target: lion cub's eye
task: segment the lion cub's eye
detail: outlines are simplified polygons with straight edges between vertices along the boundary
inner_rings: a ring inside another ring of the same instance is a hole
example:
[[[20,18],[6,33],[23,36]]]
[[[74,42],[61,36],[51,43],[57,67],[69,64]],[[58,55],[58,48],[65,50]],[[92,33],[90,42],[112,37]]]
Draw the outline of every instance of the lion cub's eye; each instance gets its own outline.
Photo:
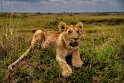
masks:
[[[77,33],[79,33],[79,30],[77,30]]]
[[[71,34],[73,32],[70,30],[67,32]]]

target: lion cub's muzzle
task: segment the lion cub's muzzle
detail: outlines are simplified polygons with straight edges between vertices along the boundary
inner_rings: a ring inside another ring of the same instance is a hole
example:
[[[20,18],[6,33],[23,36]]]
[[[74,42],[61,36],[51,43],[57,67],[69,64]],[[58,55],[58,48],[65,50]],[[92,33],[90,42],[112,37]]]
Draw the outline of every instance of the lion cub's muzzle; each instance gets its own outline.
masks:
[[[78,46],[78,42],[70,42],[70,46],[74,47]]]
[[[69,44],[70,44],[70,46],[74,47],[78,46],[78,38],[74,38],[72,42],[71,40]]]

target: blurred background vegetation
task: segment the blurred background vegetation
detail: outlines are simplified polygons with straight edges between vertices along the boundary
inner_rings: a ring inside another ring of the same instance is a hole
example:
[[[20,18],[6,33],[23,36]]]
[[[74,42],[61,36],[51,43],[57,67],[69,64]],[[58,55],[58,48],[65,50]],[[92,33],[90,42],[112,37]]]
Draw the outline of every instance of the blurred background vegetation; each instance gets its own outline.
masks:
[[[82,83],[123,83],[124,81],[124,13],[107,13],[109,12],[103,13],[42,13],[38,12],[36,13],[0,13],[0,83],[13,83],[11,82],[18,83],[44,83],[48,82],[55,83],[77,83],[75,82]],[[66,22],[69,24],[75,24],[80,21],[84,23],[84,30],[81,36],[81,40],[80,44],[81,50],[81,58],[84,62],[83,66],[80,68],[76,68],[74,67],[69,63],[71,67],[73,70],[72,76],[68,78],[63,78],[59,69],[59,67],[55,59],[55,50],[54,48],[50,48],[44,49],[40,48],[36,49],[30,53],[29,52],[29,56],[25,57],[22,62],[21,62],[14,68],[15,72],[8,71],[7,66],[13,62],[24,53],[25,50],[29,47],[31,39],[33,35],[32,31],[39,29],[48,30],[53,29],[58,30],[58,23],[62,21]]]

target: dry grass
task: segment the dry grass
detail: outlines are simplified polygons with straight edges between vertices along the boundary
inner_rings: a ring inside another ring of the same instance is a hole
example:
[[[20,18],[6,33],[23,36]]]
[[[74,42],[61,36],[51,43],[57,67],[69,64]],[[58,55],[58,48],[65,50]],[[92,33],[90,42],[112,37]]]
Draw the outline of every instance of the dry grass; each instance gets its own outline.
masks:
[[[60,14],[56,14],[46,13],[48,14],[40,13],[15,13],[11,14],[5,13],[0,13],[0,26],[0,31],[1,29],[0,36],[0,71],[0,82],[6,82],[4,83],[13,82],[21,82],[36,83],[41,82],[39,83],[53,82],[57,83],[58,82],[66,82],[91,83],[99,83],[103,82],[104,83],[108,82],[113,83],[113,82],[118,83],[123,83],[124,81],[124,56],[123,58],[124,52],[124,24],[123,26],[124,20],[124,14],[122,13],[97,13],[67,14],[66,13]],[[73,70],[72,76],[68,78],[63,78],[60,73],[58,65],[55,59],[55,49],[51,48],[45,49],[37,49],[30,53],[29,56],[24,58],[24,60],[15,67],[15,72],[10,72],[7,70],[7,66],[13,62],[27,49],[30,44],[30,41],[33,34],[32,32],[33,30],[42,29],[58,29],[57,26],[60,21],[64,21],[68,23],[69,24],[74,24],[79,21],[83,21],[85,26],[85,30],[82,34],[81,43],[80,42],[81,52],[81,57],[83,61],[84,59],[84,64],[81,68],[77,69],[77,68],[71,66]]]

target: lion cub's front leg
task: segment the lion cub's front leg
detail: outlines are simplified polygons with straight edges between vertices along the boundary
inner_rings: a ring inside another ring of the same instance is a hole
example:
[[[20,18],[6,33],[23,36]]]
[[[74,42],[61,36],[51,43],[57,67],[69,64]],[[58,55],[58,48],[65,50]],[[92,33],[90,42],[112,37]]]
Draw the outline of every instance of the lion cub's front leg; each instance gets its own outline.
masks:
[[[76,67],[81,67],[83,63],[83,60],[82,62],[80,56],[79,47],[77,50],[73,52],[72,57],[72,65]]]
[[[62,76],[65,77],[69,77],[71,75],[72,71],[71,67],[68,65],[65,59],[66,52],[65,54],[65,52],[57,51],[56,58],[57,62],[58,62],[62,72]]]

